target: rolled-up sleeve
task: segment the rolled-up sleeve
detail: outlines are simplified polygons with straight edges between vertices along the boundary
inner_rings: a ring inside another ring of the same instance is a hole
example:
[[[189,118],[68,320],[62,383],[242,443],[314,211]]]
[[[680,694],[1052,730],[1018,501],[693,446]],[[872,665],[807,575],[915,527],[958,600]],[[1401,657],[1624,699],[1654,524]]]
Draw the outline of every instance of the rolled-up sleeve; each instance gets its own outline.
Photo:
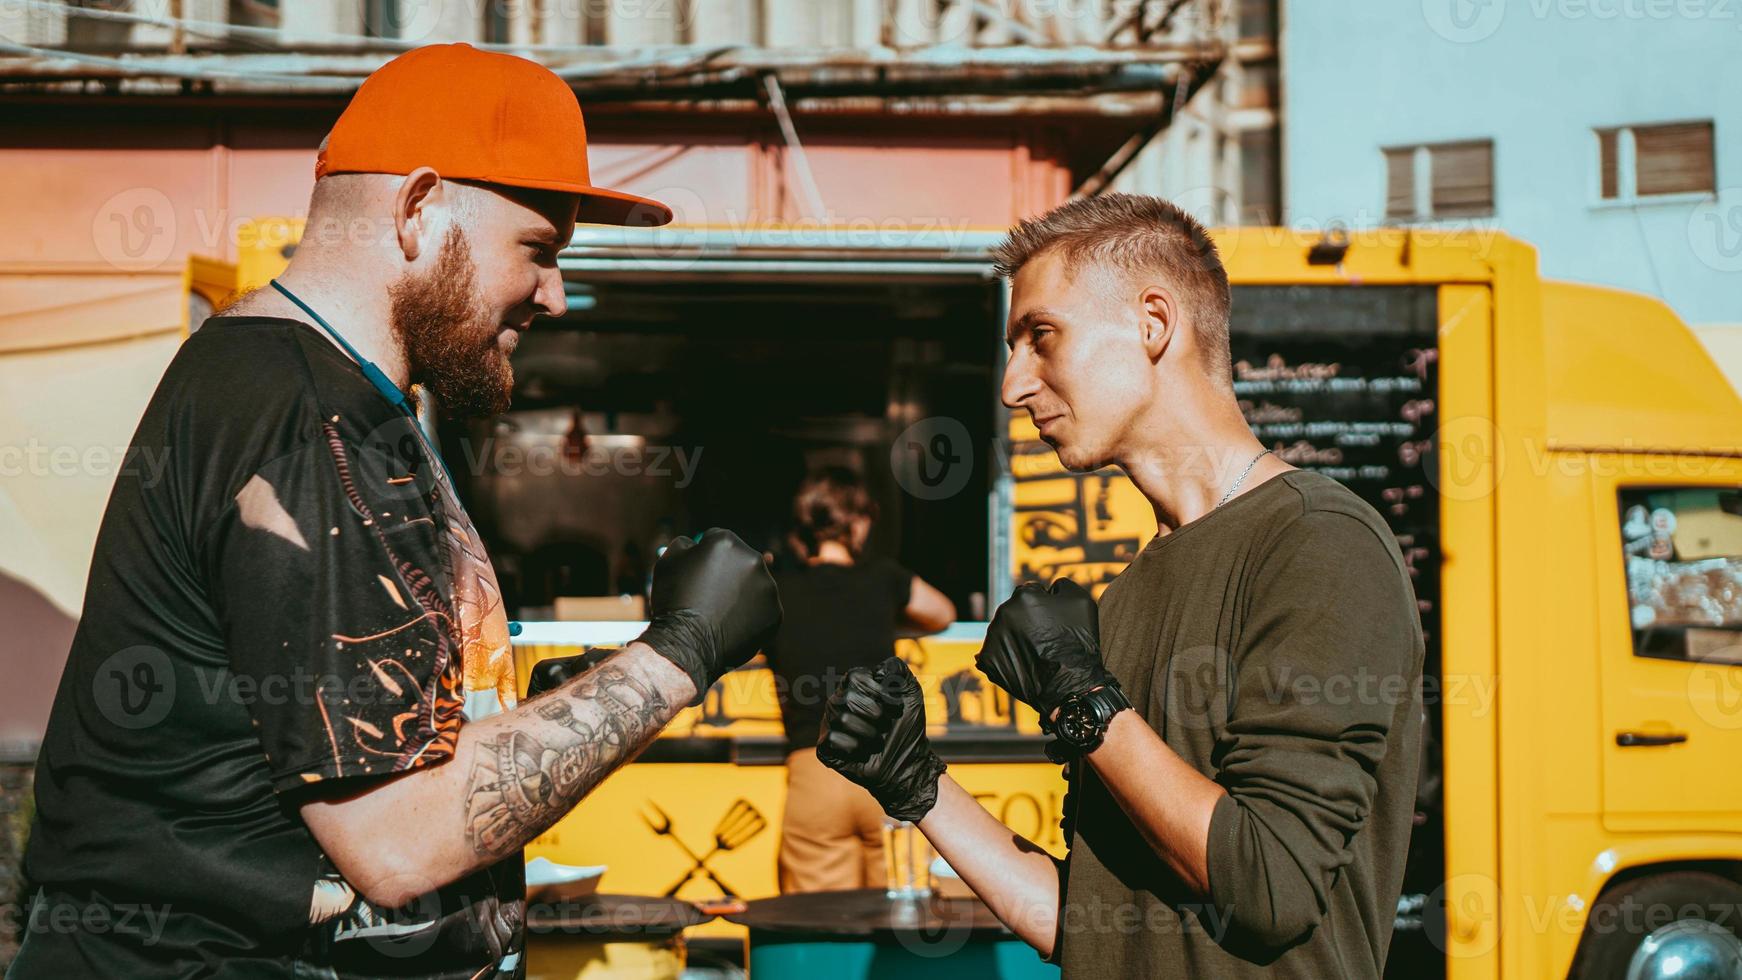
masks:
[[[1376,772],[1385,754],[1400,692],[1412,691],[1419,672],[1419,625],[1414,597],[1393,542],[1382,538],[1366,523],[1346,513],[1314,511],[1292,522],[1269,550],[1256,577],[1244,627],[1232,655],[1234,679],[1227,725],[1218,745],[1220,764],[1214,778],[1227,792],[1214,809],[1209,830],[1207,859],[1211,901],[1237,931],[1268,947],[1288,947],[1306,938],[1322,920],[1337,876],[1351,860],[1351,843],[1366,822],[1376,794]]]

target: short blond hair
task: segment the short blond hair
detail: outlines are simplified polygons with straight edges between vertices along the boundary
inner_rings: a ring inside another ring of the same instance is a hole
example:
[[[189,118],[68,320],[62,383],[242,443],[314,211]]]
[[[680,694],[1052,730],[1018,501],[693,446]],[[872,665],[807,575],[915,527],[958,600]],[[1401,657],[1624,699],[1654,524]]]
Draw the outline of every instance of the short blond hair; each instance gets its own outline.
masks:
[[[1232,380],[1229,341],[1231,287],[1217,248],[1202,225],[1178,206],[1158,197],[1118,193],[1072,200],[1042,215],[1022,221],[992,250],[997,274],[1012,280],[1024,265],[1041,255],[1057,252],[1071,271],[1092,263],[1133,275],[1157,274],[1179,295],[1206,361],[1206,369],[1220,380]]]

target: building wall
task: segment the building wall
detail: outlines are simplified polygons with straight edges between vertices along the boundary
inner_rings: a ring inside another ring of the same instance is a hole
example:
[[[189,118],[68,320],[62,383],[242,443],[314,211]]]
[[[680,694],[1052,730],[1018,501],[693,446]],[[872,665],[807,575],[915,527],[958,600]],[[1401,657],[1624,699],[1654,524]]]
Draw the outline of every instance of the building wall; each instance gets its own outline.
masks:
[[[241,8],[228,0],[134,0],[129,4],[89,5],[134,15],[142,19],[92,17],[46,7],[0,4],[0,26],[15,43],[94,49],[161,50],[176,37],[173,19],[200,22],[184,28],[180,42],[194,50],[222,48],[259,52],[261,36],[227,37],[222,23],[278,28],[285,48],[316,44],[326,50],[364,44],[376,36],[420,43],[457,40],[524,45],[600,45],[624,47],[694,44],[832,50],[945,46],[979,47],[1023,44],[1046,46],[1124,46],[1185,41],[1230,19],[1233,7],[1271,6],[1276,0],[1190,0],[1171,15],[1166,31],[1146,28],[1140,41],[1130,17],[1141,6],[1152,26],[1166,5],[1142,0],[1007,0],[969,5],[928,0],[432,0],[287,0]]]
[[[1275,150],[1280,130],[1280,113],[1268,79],[1274,77],[1276,61],[1272,39],[1240,43],[1218,73],[1192,98],[1179,107],[1170,125],[1156,136],[1110,186],[1115,191],[1158,195],[1168,198],[1206,226],[1271,225],[1281,222],[1279,174]]]
[[[1170,124],[1151,141],[1112,184],[1112,190],[1165,196],[1207,226],[1272,225],[1281,221],[1279,160],[1281,113],[1277,52],[1280,0],[1239,0],[1223,4],[1215,24],[1197,28],[1214,30],[1225,53],[1216,73],[1191,99],[1174,92],[1174,114]]]
[[[254,217],[305,215],[316,147],[337,109],[288,113],[232,111],[202,119],[177,112],[64,113],[54,122],[34,108],[32,126],[0,126],[0,212],[7,215],[8,234],[0,237],[0,264],[50,267],[102,262],[124,269],[179,268],[189,254],[235,260],[235,230]],[[1065,166],[1019,127],[967,129],[953,122],[892,135],[887,127],[854,120],[819,120],[806,127],[806,149],[827,213],[810,214],[796,191],[789,160],[767,120],[710,123],[688,132],[615,130],[605,115],[594,117],[591,162],[594,180],[670,202],[680,223],[740,227],[799,221],[846,225],[856,221],[956,228],[1000,228],[1063,199],[1071,185]]]
[[[1710,0],[1541,0],[1477,3],[1466,0],[1307,2],[1286,4],[1282,63],[1287,112],[1284,159],[1284,213],[1290,225],[1369,227],[1384,223],[1386,181],[1381,147],[1466,139],[1494,140],[1496,216],[1461,222],[1500,228],[1539,247],[1545,276],[1611,285],[1660,297],[1691,322],[1742,322],[1742,107],[1730,82],[1742,33],[1742,6]],[[1598,151],[1594,128],[1690,120],[1714,120],[1717,197],[1619,206],[1598,202]]]

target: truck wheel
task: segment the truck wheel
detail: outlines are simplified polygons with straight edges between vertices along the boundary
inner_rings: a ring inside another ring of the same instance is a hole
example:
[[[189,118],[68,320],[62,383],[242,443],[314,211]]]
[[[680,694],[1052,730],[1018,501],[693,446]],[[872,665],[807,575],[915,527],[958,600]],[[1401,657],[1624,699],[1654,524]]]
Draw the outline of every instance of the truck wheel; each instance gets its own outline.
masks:
[[[1571,973],[1572,980],[1734,980],[1742,977],[1742,884],[1707,872],[1677,871],[1637,879],[1604,893],[1594,904]]]

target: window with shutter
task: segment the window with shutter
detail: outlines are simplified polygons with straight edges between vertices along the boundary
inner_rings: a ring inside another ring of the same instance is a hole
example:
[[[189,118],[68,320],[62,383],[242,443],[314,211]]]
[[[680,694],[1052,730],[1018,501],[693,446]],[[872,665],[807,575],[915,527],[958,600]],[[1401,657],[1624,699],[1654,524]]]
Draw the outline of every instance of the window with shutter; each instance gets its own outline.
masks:
[[[1490,215],[1494,212],[1493,145],[1490,140],[1430,146],[1431,192],[1432,213],[1434,217],[1468,217]]]
[[[236,25],[263,27],[278,27],[281,20],[278,0],[230,0],[227,4],[227,22]]]
[[[1599,200],[1629,203],[1645,198],[1693,194],[1708,195],[1715,193],[1714,125],[1710,120],[1596,129],[1599,159],[1598,190]]]
[[[1615,129],[1597,130],[1599,145],[1600,183],[1600,197],[1605,200],[1614,200],[1620,196],[1620,144],[1620,130]]]
[[[130,46],[133,42],[134,24],[125,21],[82,16],[73,16],[66,19],[66,47],[74,49],[115,49]],[[68,6],[110,11],[126,12],[131,8],[130,0],[70,0]]]
[[[1411,219],[1418,218],[1415,199],[1415,147],[1384,149],[1387,173],[1386,200],[1386,218]]]
[[[1448,143],[1383,149],[1386,165],[1386,218],[1405,221],[1488,216],[1494,214],[1494,149],[1492,140],[1473,140]]]
[[[1245,225],[1270,225],[1280,221],[1279,193],[1279,171],[1277,155],[1277,131],[1274,126],[1241,131],[1238,136],[1241,168],[1241,223]]]
[[[401,29],[401,13],[397,0],[366,0],[363,11],[363,32],[365,36],[386,39],[396,39],[400,37]]]
[[[483,39],[486,43],[499,44],[511,43],[512,37],[508,4],[513,0],[485,0],[483,12]]]
[[[1713,151],[1713,123],[1703,122],[1634,127],[1637,183],[1637,195],[1642,196],[1690,193],[1712,193],[1715,189],[1715,171]]]
[[[1278,70],[1275,64],[1253,64],[1242,67],[1240,82],[1236,90],[1236,105],[1241,108],[1268,108],[1278,104]]]
[[[1239,36],[1243,39],[1267,39],[1276,37],[1277,9],[1276,0],[1240,0],[1238,7],[1238,24]]]

